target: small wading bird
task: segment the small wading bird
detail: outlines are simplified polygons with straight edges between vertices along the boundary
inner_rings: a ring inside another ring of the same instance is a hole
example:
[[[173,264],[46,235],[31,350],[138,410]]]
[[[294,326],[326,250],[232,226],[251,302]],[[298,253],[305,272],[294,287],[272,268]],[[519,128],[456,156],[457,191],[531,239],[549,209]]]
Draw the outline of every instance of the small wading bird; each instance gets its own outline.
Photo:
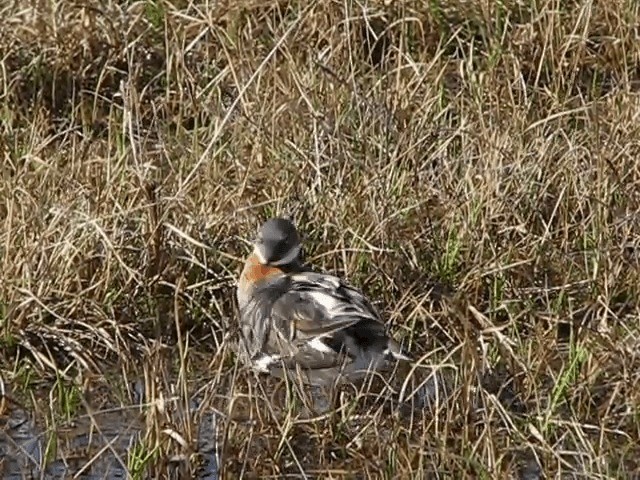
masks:
[[[254,242],[254,250],[246,261],[239,280],[237,294],[240,310],[241,341],[240,350],[241,357],[256,370],[281,377],[284,370],[302,375],[303,382],[323,386],[361,379],[370,371],[378,371],[390,367],[393,360],[410,360],[396,341],[386,334],[382,319],[368,299],[359,291],[336,276],[315,272],[304,266],[301,260],[301,244],[299,235],[293,223],[283,218],[272,218],[262,225]]]

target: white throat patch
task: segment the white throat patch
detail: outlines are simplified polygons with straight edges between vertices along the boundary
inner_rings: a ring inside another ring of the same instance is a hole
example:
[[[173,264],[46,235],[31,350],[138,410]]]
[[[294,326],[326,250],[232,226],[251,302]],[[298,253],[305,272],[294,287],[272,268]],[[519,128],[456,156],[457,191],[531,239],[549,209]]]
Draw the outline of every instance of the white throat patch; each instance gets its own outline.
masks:
[[[276,261],[270,262],[267,262],[261,250],[258,246],[255,247],[254,252],[258,258],[259,262],[264,265],[268,263],[271,265],[278,266],[286,265],[291,263],[299,257],[301,247],[300,243],[291,249],[284,257]]]

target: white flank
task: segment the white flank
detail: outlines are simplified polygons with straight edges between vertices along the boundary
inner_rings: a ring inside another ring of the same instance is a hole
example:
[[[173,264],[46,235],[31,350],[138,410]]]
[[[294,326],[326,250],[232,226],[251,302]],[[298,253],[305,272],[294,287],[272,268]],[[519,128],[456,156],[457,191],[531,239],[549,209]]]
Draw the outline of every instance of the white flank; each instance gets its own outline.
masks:
[[[386,355],[391,354],[395,359],[402,360],[410,361],[412,359],[411,358],[401,353],[390,350],[392,349],[387,348],[383,351],[383,355]]]
[[[253,361],[254,369],[264,373],[269,373],[269,366],[273,363],[279,360],[279,356],[271,356],[266,354]]]
[[[318,351],[324,353],[334,353],[334,351],[328,346],[324,343],[320,337],[314,337],[313,339],[306,343],[309,345],[309,346]]]

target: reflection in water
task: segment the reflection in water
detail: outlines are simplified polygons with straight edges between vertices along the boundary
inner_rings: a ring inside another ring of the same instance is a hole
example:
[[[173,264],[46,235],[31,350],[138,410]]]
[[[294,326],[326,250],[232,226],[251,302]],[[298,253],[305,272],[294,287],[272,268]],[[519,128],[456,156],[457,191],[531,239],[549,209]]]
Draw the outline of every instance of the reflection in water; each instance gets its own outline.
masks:
[[[38,478],[68,478],[72,476],[89,479],[112,479],[127,478],[127,453],[144,432],[135,408],[115,409],[94,413],[92,418],[83,415],[67,426],[56,428],[55,437],[38,426],[33,416],[21,408],[12,407],[0,417],[0,478],[9,479]],[[198,447],[203,460],[196,478],[217,480],[217,458],[215,449],[216,419],[213,414],[203,413],[198,436]],[[48,446],[53,453],[46,454]]]
[[[206,413],[202,415],[198,436],[198,449],[202,457],[202,464],[197,477],[203,480],[216,480],[218,477],[218,464],[216,444],[217,418],[215,414],[211,413]]]
[[[0,458],[2,458],[0,470],[4,478],[23,478],[23,474],[34,476],[40,476],[38,469],[44,455],[44,450],[41,440],[36,433],[34,420],[24,411],[20,409],[12,409],[7,418],[2,418],[0,436]]]
[[[46,432],[39,428],[31,415],[19,408],[15,408],[10,411],[0,437],[0,454],[3,458],[2,477],[16,479],[26,477],[65,478],[71,475],[81,474],[83,478],[127,478],[126,453],[132,441],[140,432],[140,428],[132,423],[127,423],[127,415],[114,412],[94,415],[94,422],[86,417],[80,418],[69,427],[61,427],[56,430],[54,439]],[[43,461],[46,456],[54,458],[47,462]],[[46,455],[48,447],[54,454]],[[47,464],[41,471],[43,463]]]

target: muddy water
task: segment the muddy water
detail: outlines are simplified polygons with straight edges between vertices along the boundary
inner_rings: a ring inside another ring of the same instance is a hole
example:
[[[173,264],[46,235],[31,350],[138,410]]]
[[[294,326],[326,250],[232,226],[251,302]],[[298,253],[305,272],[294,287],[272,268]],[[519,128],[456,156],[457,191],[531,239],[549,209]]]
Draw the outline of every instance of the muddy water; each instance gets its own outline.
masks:
[[[66,425],[49,429],[36,419],[36,415],[13,403],[8,402],[0,416],[0,478],[7,479],[40,478],[54,479],[71,478],[98,479],[116,479],[128,477],[127,460],[129,451],[144,433],[144,427],[137,408],[114,408],[95,411],[91,416],[81,416]],[[214,480],[218,478],[215,447],[216,423],[212,414],[203,414],[198,435],[198,452],[202,461],[196,478]]]
[[[87,395],[87,406],[92,412],[91,416],[79,412],[73,422],[49,428],[44,421],[45,414],[32,411],[15,402],[8,402],[6,408],[0,407],[0,478],[16,479],[29,478],[59,479],[64,478],[106,479],[130,478],[127,464],[130,453],[145,435],[144,410],[140,408],[140,399],[144,397],[142,382],[136,382],[129,386],[131,399],[103,403],[102,396]],[[189,390],[197,392],[189,407],[194,422],[198,426],[196,448],[200,463],[196,473],[182,474],[175,468],[180,460],[168,466],[172,471],[152,473],[143,472],[141,478],[195,478],[213,480],[219,479],[217,445],[228,422],[218,421],[212,411],[229,411],[234,419],[234,428],[241,432],[243,426],[253,429],[245,420],[249,418],[253,409],[267,401],[277,414],[288,415],[288,390],[273,379],[265,379],[267,391],[275,393],[267,398],[245,396],[250,390],[243,389],[245,377],[237,381],[237,395],[232,406],[226,403],[227,396],[218,394],[222,384],[215,384],[212,388]],[[445,384],[428,377],[423,386],[411,384],[407,391],[417,390],[416,403],[400,406],[399,417],[410,422],[416,412],[412,408],[426,411],[427,415],[443,401],[448,391]],[[536,456],[527,451],[513,453],[517,469],[512,478],[526,480],[538,480],[543,477],[543,470]],[[318,456],[305,444],[298,444],[300,457],[315,462]],[[243,471],[245,461],[240,457],[237,464],[229,457],[230,471]],[[326,398],[313,399],[313,407],[318,410],[329,408]],[[268,437],[248,443],[259,450],[270,442]],[[352,425],[356,431],[359,425],[370,421],[365,413],[361,418],[353,418]],[[376,428],[376,435],[391,435],[395,431],[384,427]],[[33,394],[46,406],[49,402],[48,394]],[[176,409],[171,419],[180,425],[180,409]],[[106,390],[118,390],[108,381],[104,381]],[[319,470],[315,463],[308,463],[310,469]],[[366,399],[363,399],[363,412],[367,412]],[[337,464],[340,471],[347,464]],[[303,426],[297,433],[306,432]],[[317,448],[326,448],[319,443]],[[307,422],[303,418],[300,426]]]
[[[9,414],[0,437],[0,454],[3,458],[2,473],[3,478],[21,478],[28,477],[63,478],[79,474],[85,478],[126,478],[126,453],[131,441],[135,439],[141,430],[126,421],[125,416],[113,413],[95,415],[95,422],[79,420],[68,426],[56,428],[55,431],[48,431],[38,425],[32,415],[20,408],[12,408]],[[95,423],[100,428],[101,432],[96,432]],[[54,453],[48,454],[47,450]]]

